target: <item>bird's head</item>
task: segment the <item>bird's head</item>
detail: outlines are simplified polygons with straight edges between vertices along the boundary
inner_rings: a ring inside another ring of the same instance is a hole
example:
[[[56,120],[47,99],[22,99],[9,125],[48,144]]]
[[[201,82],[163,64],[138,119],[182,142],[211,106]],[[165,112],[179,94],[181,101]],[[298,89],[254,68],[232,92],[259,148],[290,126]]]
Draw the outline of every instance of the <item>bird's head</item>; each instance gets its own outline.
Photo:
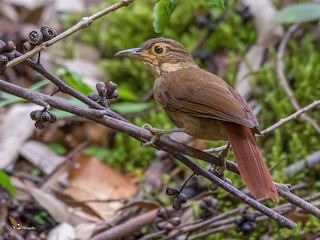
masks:
[[[178,42],[174,40],[166,38],[155,38],[145,41],[140,47],[123,50],[115,54],[115,56],[133,58],[141,60],[145,65],[147,65],[151,72],[157,76],[175,71],[184,68],[192,66],[196,66],[192,56],[184,46]]]

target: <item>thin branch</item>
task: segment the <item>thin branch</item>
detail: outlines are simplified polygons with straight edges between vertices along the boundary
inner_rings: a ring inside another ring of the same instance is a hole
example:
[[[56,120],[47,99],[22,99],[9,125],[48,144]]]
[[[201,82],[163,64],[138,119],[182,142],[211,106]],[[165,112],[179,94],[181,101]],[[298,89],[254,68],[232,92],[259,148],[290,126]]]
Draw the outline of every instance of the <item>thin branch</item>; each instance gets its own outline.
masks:
[[[312,103],[297,111],[291,115],[285,118],[279,120],[278,122],[267,128],[262,131],[261,130],[261,135],[264,135],[272,131],[277,128],[283,124],[296,118],[302,114],[306,112],[319,105],[320,105],[320,100],[315,100],[317,101],[313,101]]]
[[[29,58],[25,60],[26,65],[30,67],[32,69],[39,73],[46,78],[56,85],[62,93],[65,93],[76,98],[86,104],[92,108],[103,110],[107,112],[106,114],[114,118],[124,121],[128,122],[128,120],[127,120],[118,114],[107,108],[97,103],[88,97],[77,91],[71,87],[62,80],[49,72],[41,65]],[[18,56],[25,56],[20,53],[20,52],[16,51],[15,50],[15,55]],[[40,98],[39,101],[41,100]]]
[[[208,228],[207,232],[201,231],[201,233],[192,236],[190,239],[196,239],[197,237],[204,236],[211,233],[217,232],[217,230],[221,225],[225,225],[225,231],[233,227],[228,228],[226,224],[235,222],[236,219],[239,214],[247,210],[248,206],[243,206],[238,208],[237,208],[210,218],[208,219],[196,222],[184,224],[179,226],[173,230],[170,236],[177,237],[187,233],[191,233],[192,231],[196,231],[204,228]],[[296,209],[296,206],[289,203],[284,203],[284,204],[277,206],[271,209],[283,215],[284,214],[292,211]],[[163,234],[163,231],[158,231],[158,232],[150,234],[143,236],[140,240],[154,239],[159,236]],[[251,211],[250,213],[255,214],[257,222],[267,220],[268,217],[264,215],[257,211]],[[312,201],[318,199],[320,196],[320,192],[315,194],[304,198],[305,201]],[[301,187],[300,185],[296,185],[291,188],[297,189]],[[235,216],[231,218],[227,218],[231,216]]]
[[[320,100],[316,100],[311,103],[285,118],[280,119],[279,121],[267,128],[261,131],[259,135],[256,135],[256,137],[259,137],[264,135],[274,130],[285,123],[297,118],[297,117],[306,112],[314,108],[319,105],[320,105]],[[220,147],[208,149],[204,150],[204,152],[210,153],[219,152],[223,151],[227,146],[227,144],[221,146]]]
[[[295,109],[297,111],[301,110],[301,107],[298,102],[295,98],[293,93],[290,87],[287,79],[284,72],[285,67],[283,59],[284,52],[288,41],[291,35],[297,30],[300,25],[299,23],[294,23],[296,24],[291,25],[281,41],[278,49],[277,58],[277,71],[279,79],[281,82],[283,86],[285,91],[289,98],[291,103]],[[301,117],[304,120],[310,123],[319,134],[320,132],[320,127],[314,119],[310,117],[306,114],[302,114]]]
[[[115,240],[122,239],[123,237],[131,235],[134,232],[139,230],[143,227],[152,223],[156,217],[157,209],[156,209],[143,214],[129,220],[121,224],[115,226],[105,231],[94,236],[91,240],[104,240],[106,239],[111,240]]]
[[[84,17],[76,24],[62,33],[50,40],[45,42],[23,55],[10,61],[6,66],[8,67],[12,67],[22,62],[44,49],[71,35],[89,26],[95,21],[100,18],[120,8],[127,6],[133,2],[135,0],[122,0],[88,17]]]
[[[4,81],[0,79],[0,89],[20,97],[24,91],[25,100],[33,100],[27,96],[31,93],[36,95],[40,98],[47,102],[52,106],[58,109],[70,112],[79,116],[92,120],[101,124],[112,128],[118,131],[127,133],[129,135],[139,140],[144,139],[144,141],[150,140],[153,135],[147,130],[119,120],[106,116],[100,116],[105,111],[85,108],[75,105],[55,97],[51,97],[44,94],[34,92]],[[156,147],[167,152],[174,157],[193,170],[195,174],[201,175],[208,179],[254,208],[278,222],[279,224],[288,228],[293,228],[297,225],[290,220],[271,210],[243,193],[234,187],[228,184],[218,177],[194,163],[181,154],[173,144],[165,144],[161,137],[156,143]]]
[[[102,106],[91,99],[75,90],[65,83],[65,82],[49,72],[41,65],[30,59],[28,59],[25,61],[28,66],[42,75],[58,86],[61,92],[66,93],[76,98],[85,103],[92,108],[106,111],[102,114],[105,114],[114,118],[125,122],[130,123],[129,121],[110,109]],[[166,137],[161,138],[169,144],[175,144],[177,149],[182,153],[189,156],[199,159],[203,160],[211,164],[218,165],[222,164],[220,158],[214,156],[199,150],[193,148],[175,141],[170,138]],[[239,174],[236,164],[230,161],[226,161],[227,169],[235,173]],[[22,54],[17,51],[14,52],[19,56]],[[35,99],[38,101],[43,102],[41,99]],[[143,141],[143,139],[139,139],[137,140]]]
[[[278,193],[285,199],[292,204],[301,208],[310,213],[312,212],[313,215],[320,219],[320,214],[319,209],[314,206],[305,200],[303,199],[298,197],[289,191],[289,189],[285,187],[282,188],[277,186]]]

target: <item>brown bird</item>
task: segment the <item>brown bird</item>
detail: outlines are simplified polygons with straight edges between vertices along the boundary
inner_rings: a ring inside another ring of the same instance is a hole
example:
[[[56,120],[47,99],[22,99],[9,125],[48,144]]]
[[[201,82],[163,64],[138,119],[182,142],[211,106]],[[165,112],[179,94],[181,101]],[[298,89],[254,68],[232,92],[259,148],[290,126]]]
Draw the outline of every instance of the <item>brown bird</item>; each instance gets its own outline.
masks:
[[[267,167],[257,146],[254,133],[259,133],[257,120],[246,101],[232,88],[227,83],[217,76],[200,68],[194,61],[192,56],[183,45],[174,40],[163,38],[154,38],[146,41],[140,47],[124,50],[117,53],[116,56],[134,58],[141,60],[156,77],[153,90],[155,100],[165,111],[174,125],[193,137],[208,140],[229,140],[233,149],[239,169],[241,175],[249,191],[257,198],[270,198],[277,203],[279,198],[276,188],[272,180]]]

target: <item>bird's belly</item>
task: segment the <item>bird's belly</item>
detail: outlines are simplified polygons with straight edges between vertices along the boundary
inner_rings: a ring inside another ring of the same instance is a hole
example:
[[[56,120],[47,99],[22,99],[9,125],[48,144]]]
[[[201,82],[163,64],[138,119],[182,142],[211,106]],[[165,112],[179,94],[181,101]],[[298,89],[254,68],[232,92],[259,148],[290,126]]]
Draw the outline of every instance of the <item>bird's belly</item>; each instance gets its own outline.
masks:
[[[179,112],[174,111],[174,112],[166,110],[166,112],[170,119],[176,127],[181,128],[188,134],[196,138],[208,140],[228,140],[227,135],[224,127],[221,121],[207,118],[202,118],[191,116],[187,114]]]

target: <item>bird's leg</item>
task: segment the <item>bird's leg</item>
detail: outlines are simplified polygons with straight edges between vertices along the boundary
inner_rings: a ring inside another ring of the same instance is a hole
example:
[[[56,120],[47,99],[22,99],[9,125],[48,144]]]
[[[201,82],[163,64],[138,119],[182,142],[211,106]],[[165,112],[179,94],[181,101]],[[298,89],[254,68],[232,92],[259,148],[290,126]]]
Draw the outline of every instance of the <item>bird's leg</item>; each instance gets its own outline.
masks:
[[[227,146],[219,155],[219,157],[221,161],[221,166],[215,166],[214,171],[215,172],[222,176],[224,171],[225,171],[226,167],[226,160],[228,156],[230,144],[230,142],[228,142]]]
[[[176,132],[183,132],[183,129],[179,128],[167,129],[160,129],[152,127],[150,124],[147,123],[143,125],[142,128],[146,129],[153,133],[154,135],[149,141],[142,143],[142,146],[150,146],[154,144],[162,135],[169,134]]]

